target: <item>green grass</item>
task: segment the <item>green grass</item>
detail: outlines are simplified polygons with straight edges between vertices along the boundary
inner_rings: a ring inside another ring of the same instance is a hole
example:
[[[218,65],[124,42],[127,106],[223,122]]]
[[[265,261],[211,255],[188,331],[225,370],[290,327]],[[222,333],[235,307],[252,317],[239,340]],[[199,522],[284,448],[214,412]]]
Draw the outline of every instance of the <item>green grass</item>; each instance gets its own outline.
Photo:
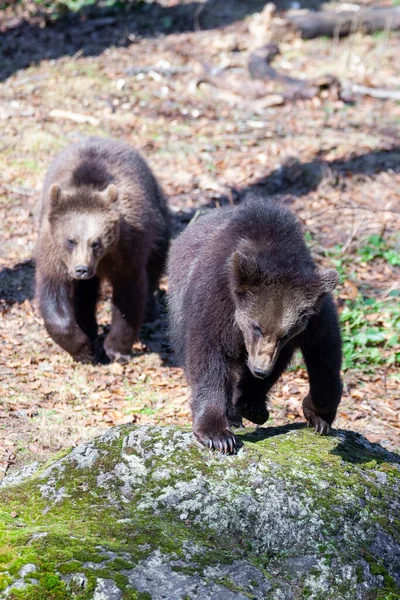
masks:
[[[358,253],[362,261],[366,263],[374,260],[378,258],[385,260],[392,266],[400,266],[400,251],[396,243],[392,246],[387,243],[385,239],[378,235],[373,235],[368,238],[366,245],[358,249]]]
[[[355,300],[345,300],[340,316],[343,344],[343,370],[356,369],[366,372],[371,372],[375,367],[384,366],[392,366],[400,363],[400,290],[393,290],[382,299],[373,289],[359,294]],[[392,267],[400,266],[400,255],[398,243],[398,238],[387,240],[378,235],[371,235],[364,244],[358,248],[355,262],[353,256],[347,254],[339,244],[325,252],[325,256],[329,257],[331,263],[338,271],[341,283],[354,279],[354,273],[358,263],[365,264],[380,260],[387,263]],[[309,235],[307,242],[312,245],[312,240]]]
[[[340,315],[343,344],[343,369],[357,369],[370,372],[376,366],[388,366],[400,364],[400,309],[399,296],[394,294],[383,300],[363,297],[361,293],[355,301],[347,301]]]

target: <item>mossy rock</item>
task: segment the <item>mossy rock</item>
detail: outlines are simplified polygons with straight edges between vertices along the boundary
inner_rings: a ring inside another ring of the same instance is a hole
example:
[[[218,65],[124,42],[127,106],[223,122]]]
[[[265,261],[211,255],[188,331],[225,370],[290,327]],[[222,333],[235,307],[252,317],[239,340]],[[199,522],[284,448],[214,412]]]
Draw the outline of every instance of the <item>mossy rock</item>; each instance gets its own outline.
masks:
[[[196,444],[190,432],[176,427],[120,426],[42,466],[34,465],[0,483],[0,598],[34,600],[94,599],[99,600],[241,600],[252,599],[396,600],[400,599],[400,457],[350,432],[336,431],[325,438],[302,426],[244,430],[238,436],[243,445],[236,457],[212,453]]]

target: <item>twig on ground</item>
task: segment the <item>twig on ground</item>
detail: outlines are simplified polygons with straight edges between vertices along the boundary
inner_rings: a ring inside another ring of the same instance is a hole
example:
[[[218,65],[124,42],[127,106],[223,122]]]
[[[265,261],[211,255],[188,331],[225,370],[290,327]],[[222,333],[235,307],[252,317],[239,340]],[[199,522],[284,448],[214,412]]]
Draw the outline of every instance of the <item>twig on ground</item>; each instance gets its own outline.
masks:
[[[20,186],[11,186],[7,184],[3,184],[3,186],[6,190],[10,192],[21,196],[25,196],[29,197],[34,195],[35,191],[33,188],[24,188]]]
[[[350,84],[342,89],[340,93],[341,98],[345,100],[349,98],[352,94],[359,95],[365,95],[376,98],[381,99],[385,99],[400,100],[400,90],[391,90],[379,88],[373,88],[356,84]]]
[[[93,126],[98,126],[100,122],[99,119],[92,116],[78,113],[56,109],[50,111],[49,116],[53,118],[59,118],[64,119],[71,120],[75,122],[83,124],[84,123],[88,123]]]
[[[3,472],[3,478],[5,478],[10,468],[15,462],[16,457],[14,452],[10,452],[7,457],[6,462],[5,468]]]
[[[130,67],[124,70],[124,73],[129,76],[133,76],[142,73],[146,74],[152,72],[157,73],[161,75],[173,75],[177,74],[186,73],[191,70],[187,67],[178,66],[172,67],[162,67],[154,65],[152,66],[144,66]]]

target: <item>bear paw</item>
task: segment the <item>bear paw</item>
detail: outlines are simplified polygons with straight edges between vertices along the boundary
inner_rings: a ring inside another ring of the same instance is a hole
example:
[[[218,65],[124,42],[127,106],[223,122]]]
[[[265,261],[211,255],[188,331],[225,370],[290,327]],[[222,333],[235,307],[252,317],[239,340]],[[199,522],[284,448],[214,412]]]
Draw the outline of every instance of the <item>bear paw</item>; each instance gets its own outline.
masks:
[[[269,416],[269,412],[266,407],[261,405],[257,406],[250,403],[242,403],[236,405],[236,408],[242,417],[250,421],[255,424],[260,425],[264,424],[268,420]]]
[[[113,362],[117,362],[123,364],[129,363],[131,357],[129,351],[127,352],[127,348],[122,349],[120,345],[116,343],[116,339],[115,341],[107,337],[104,343],[104,350],[109,359]]]
[[[239,428],[244,428],[244,425],[241,416],[237,414],[230,414],[227,416],[228,422],[230,427]]]
[[[307,419],[307,421],[310,425],[314,427],[316,433],[320,434],[321,435],[325,435],[329,434],[331,426],[321,417],[315,413],[309,415]]]
[[[236,438],[232,431],[228,428],[217,431],[207,431],[199,429],[194,429],[193,432],[197,439],[205,446],[212,450],[217,450],[225,454],[234,454],[237,450],[237,443]]]
[[[82,348],[80,351],[75,354],[72,355],[74,360],[77,362],[82,362],[80,363],[88,364],[93,363],[94,359],[94,354],[91,349],[92,348]]]
[[[310,426],[314,427],[316,433],[321,435],[325,435],[329,434],[331,428],[330,424],[334,420],[335,413],[328,413],[325,415],[318,414],[311,406],[311,400],[309,395],[303,401],[303,413],[305,418]]]
[[[131,357],[130,354],[123,354],[117,351],[115,351],[109,348],[105,348],[105,351],[109,359],[113,362],[117,362],[121,364],[125,364],[129,362]]]

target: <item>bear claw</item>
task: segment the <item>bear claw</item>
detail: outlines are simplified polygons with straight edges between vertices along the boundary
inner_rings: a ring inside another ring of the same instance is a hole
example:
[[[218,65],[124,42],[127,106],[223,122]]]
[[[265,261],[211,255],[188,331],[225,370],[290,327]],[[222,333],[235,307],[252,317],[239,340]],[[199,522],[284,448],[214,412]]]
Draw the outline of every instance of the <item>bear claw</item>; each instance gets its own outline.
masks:
[[[121,364],[127,364],[130,360],[131,357],[130,354],[124,354],[113,350],[109,348],[105,348],[105,351],[109,359],[113,362],[117,362]]]
[[[211,450],[215,450],[220,452],[224,454],[235,454],[237,449],[237,444],[236,439],[233,433],[230,430],[226,429],[218,433],[210,434],[195,432],[195,436],[200,442]]]
[[[316,416],[313,420],[313,424],[314,426],[315,432],[321,435],[325,435],[329,434],[330,430],[330,425],[320,417]]]
[[[315,432],[320,435],[329,435],[331,428],[328,422],[327,422],[318,415],[314,413],[309,413],[306,418],[309,426],[314,427]]]

